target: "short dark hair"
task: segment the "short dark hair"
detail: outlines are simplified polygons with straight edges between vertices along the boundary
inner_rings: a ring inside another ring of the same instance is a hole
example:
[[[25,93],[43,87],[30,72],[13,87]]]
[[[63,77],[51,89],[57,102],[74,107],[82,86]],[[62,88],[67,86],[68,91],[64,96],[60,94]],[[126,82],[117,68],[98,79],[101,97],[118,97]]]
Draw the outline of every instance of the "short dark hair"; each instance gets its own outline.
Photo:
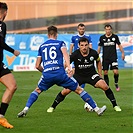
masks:
[[[52,25],[53,26],[50,26],[47,28],[48,32],[49,35],[53,35],[57,34],[58,30],[57,31],[57,27],[56,27]]]
[[[2,2],[0,2],[0,9],[8,10],[8,7],[6,3]]]
[[[79,26],[84,27],[86,26],[82,23],[79,23],[78,26],[79,28]]]
[[[89,45],[89,40],[85,37],[81,37],[79,40],[79,45],[81,41],[82,42],[88,42]]]
[[[112,26],[109,24],[107,24],[104,26],[104,30],[106,27],[110,27],[112,30]]]
[[[48,29],[48,32],[52,30],[56,32],[57,32],[57,27],[56,27],[52,25],[53,26],[50,26],[46,29]]]

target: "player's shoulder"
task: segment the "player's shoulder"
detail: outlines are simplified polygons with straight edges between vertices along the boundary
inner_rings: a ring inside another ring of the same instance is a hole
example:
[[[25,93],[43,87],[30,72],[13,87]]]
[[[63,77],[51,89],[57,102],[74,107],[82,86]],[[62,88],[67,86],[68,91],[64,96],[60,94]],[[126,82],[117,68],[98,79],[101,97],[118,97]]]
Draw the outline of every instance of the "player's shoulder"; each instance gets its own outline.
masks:
[[[118,37],[118,35],[113,33],[112,36],[113,37]]]
[[[5,27],[6,26],[5,22],[1,21],[0,22],[0,27]]]
[[[76,50],[71,54],[76,57],[78,56],[80,52],[78,48],[77,50]]]
[[[106,38],[106,35],[104,34],[99,37],[101,38]]]
[[[90,52],[94,53],[98,53],[97,52],[95,49],[89,48],[90,50]]]
[[[77,33],[76,35],[72,35],[72,37],[73,39],[79,37]]]
[[[57,43],[63,43],[63,41],[55,39],[49,39],[45,41],[44,44]]]
[[[89,34],[85,34],[84,37],[90,38],[91,36]]]

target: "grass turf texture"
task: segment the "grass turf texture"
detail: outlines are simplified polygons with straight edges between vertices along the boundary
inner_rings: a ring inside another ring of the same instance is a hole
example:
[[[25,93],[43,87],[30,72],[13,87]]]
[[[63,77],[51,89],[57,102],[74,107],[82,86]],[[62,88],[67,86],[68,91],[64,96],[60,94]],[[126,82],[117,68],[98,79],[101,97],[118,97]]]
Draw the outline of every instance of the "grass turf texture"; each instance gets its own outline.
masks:
[[[95,112],[89,113],[83,109],[84,103],[79,96],[74,93],[69,94],[66,98],[57,108],[54,113],[47,113],[46,111],[53,101],[58,92],[62,90],[62,88],[55,85],[47,91],[42,93],[37,100],[30,109],[26,117],[24,118],[17,118],[17,114],[22,110],[30,94],[35,88],[40,77],[41,73],[37,72],[13,72],[18,84],[18,89],[14,95],[7,112],[6,117],[10,123],[14,125],[14,129],[6,129],[0,126],[0,133],[21,133],[25,132],[38,133],[44,132],[45,133],[99,133],[132,133],[132,119],[133,113],[132,108],[132,104],[133,98],[132,100],[133,80],[133,70],[130,69],[126,70],[119,70],[120,76],[119,84],[121,88],[120,92],[116,92],[114,85],[113,79],[113,75],[112,71],[109,71],[110,86],[114,93],[118,103],[122,109],[122,112],[116,112],[114,111],[110,102],[106,97],[102,90],[93,87],[89,85],[86,85],[85,90],[91,94],[91,95],[100,107],[105,104],[107,107],[107,109],[103,116],[97,116]],[[0,98],[6,88],[0,83]]]

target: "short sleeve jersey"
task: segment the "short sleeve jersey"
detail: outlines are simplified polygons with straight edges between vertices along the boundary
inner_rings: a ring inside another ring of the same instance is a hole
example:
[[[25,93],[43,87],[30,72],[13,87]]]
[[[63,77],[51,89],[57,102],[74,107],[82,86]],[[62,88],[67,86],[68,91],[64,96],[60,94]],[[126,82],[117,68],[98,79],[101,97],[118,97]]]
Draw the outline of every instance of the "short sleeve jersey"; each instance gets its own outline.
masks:
[[[48,39],[50,40],[48,40],[44,43],[41,45],[40,46],[38,52],[38,57],[41,56],[42,58],[42,64],[44,69],[43,74],[46,76],[53,76],[53,74],[64,73],[65,73],[63,61],[63,55],[61,49],[61,48],[66,47],[66,45],[63,41]]]
[[[0,21],[0,35],[3,39],[5,42],[6,30],[6,24],[4,22]],[[3,49],[0,44],[0,64],[3,60]]]
[[[78,76],[83,76],[88,77],[86,76],[92,75],[90,74],[96,72],[94,63],[96,59],[97,60],[99,58],[99,54],[93,49],[89,48],[89,50],[90,50],[88,55],[84,57],[85,56],[81,56],[83,55],[81,54],[79,49],[73,52],[71,56],[70,54],[70,62],[74,62],[75,70],[75,74],[80,75]]]
[[[119,45],[121,44],[117,35],[113,34],[109,37],[106,37],[105,34],[100,37],[98,45],[102,47],[103,49],[103,60],[109,59],[110,60],[116,60],[117,58],[116,44]]]
[[[79,39],[82,37],[84,37],[88,39],[89,43],[93,43],[92,42],[90,35],[85,35],[85,34],[81,36],[78,34],[73,36],[72,36],[71,40],[71,44],[74,44],[74,51],[78,49],[79,48],[78,45]]]

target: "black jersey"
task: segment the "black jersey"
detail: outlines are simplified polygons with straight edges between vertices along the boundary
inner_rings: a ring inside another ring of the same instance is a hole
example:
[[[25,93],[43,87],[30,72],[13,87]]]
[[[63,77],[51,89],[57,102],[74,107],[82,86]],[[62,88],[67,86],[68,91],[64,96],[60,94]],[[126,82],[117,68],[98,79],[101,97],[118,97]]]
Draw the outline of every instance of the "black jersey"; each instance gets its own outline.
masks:
[[[15,50],[10,47],[5,43],[6,29],[6,24],[4,22],[0,21],[0,64],[3,60],[3,51],[4,49],[12,53],[15,52],[13,51]]]
[[[99,44],[98,45],[102,47],[103,47],[103,60],[107,60],[105,59],[112,60],[116,60],[117,58],[116,44],[119,45],[121,44],[117,35],[113,34],[109,37],[105,37],[107,36],[105,34],[101,36],[99,40]]]
[[[73,52],[71,56],[70,54],[70,61],[71,63],[74,62],[75,70],[75,74],[79,75],[80,76],[86,77],[92,75],[90,74],[96,72],[94,64],[95,60],[97,60],[99,57],[98,53],[96,53],[98,52],[90,48],[89,49],[89,54],[86,56],[85,57],[81,54],[79,49]]]

